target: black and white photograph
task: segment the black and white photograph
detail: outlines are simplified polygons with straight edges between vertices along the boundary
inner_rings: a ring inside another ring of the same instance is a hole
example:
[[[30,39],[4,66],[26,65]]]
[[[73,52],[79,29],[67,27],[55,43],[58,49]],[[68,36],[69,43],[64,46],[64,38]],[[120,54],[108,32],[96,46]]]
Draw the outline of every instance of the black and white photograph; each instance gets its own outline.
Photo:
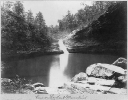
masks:
[[[10,0],[2,1],[1,2],[1,94],[69,94],[67,95],[75,94],[81,94],[85,95],[90,94],[110,94],[127,95],[127,1],[96,1],[74,0],[59,0],[27,1],[18,0],[14,1]]]

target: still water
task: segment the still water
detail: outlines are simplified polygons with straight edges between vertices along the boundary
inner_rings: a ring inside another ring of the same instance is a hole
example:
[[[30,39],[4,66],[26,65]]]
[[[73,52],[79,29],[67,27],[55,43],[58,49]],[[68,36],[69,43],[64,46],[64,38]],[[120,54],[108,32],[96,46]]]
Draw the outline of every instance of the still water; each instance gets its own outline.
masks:
[[[85,72],[86,68],[90,65],[96,63],[106,63],[110,64],[114,62],[118,57],[119,56],[105,55],[90,54],[72,53],[68,53],[66,54],[48,55],[46,55],[38,57],[26,59],[17,59],[9,61],[3,62],[5,63],[4,66],[7,67],[4,71],[4,73],[2,73],[2,77],[12,78],[18,75],[25,78],[33,80],[32,81],[32,83],[40,82],[44,84],[46,86],[55,87],[63,85],[64,82],[69,81],[70,81],[72,77],[80,72]]]

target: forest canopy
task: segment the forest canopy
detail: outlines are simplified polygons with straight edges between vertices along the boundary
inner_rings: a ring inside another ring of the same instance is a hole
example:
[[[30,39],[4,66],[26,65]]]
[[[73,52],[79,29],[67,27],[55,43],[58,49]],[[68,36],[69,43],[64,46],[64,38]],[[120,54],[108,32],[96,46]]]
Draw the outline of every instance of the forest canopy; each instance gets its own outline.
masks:
[[[1,44],[2,48],[2,53],[8,51],[12,51],[13,53],[17,53],[19,51],[26,51],[39,48],[43,48],[50,45],[50,39],[47,34],[47,27],[44,20],[43,15],[41,12],[38,12],[34,18],[32,11],[30,10],[27,12],[24,11],[24,7],[22,3],[19,1],[14,2],[16,3],[9,1],[5,2],[4,2],[1,8],[1,34],[2,40]]]

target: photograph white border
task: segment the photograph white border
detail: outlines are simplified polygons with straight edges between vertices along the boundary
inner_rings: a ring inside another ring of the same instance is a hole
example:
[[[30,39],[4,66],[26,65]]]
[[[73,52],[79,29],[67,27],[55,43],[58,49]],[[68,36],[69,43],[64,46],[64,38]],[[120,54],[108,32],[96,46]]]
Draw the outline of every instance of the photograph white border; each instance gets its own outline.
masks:
[[[92,94],[88,95],[74,94],[68,95],[70,94],[63,94],[65,95],[61,94],[62,95],[58,94],[0,94],[0,96],[1,100],[63,100],[61,99],[68,100],[82,100],[80,99],[85,100],[127,100],[128,98],[128,88],[127,90],[127,95],[123,95],[111,94],[107,95],[109,94],[99,94],[101,95]],[[11,0],[14,1],[58,1],[56,0]],[[126,1],[128,0],[114,0],[117,1]],[[70,1],[68,0],[57,0],[60,1]],[[99,0],[102,1],[109,1],[107,0]],[[4,1],[10,1],[8,0],[1,0]],[[91,0],[92,1],[98,1],[96,0]],[[90,1],[90,0],[86,0],[86,1]],[[128,40],[127,40],[127,44],[128,43]],[[127,6],[128,4],[128,3],[127,1]],[[0,20],[1,22],[1,17]],[[1,87],[0,90],[1,92]],[[70,0],[72,1],[74,1],[72,0]],[[84,0],[80,0],[82,1]],[[108,0],[110,1],[112,0]],[[128,36],[126,37],[128,38]],[[1,37],[0,39],[1,41]],[[128,48],[128,44],[127,45]],[[1,53],[1,49],[0,51]],[[0,84],[1,86],[1,82]],[[74,0],[75,1],[77,0]],[[127,85],[128,87],[128,84]]]

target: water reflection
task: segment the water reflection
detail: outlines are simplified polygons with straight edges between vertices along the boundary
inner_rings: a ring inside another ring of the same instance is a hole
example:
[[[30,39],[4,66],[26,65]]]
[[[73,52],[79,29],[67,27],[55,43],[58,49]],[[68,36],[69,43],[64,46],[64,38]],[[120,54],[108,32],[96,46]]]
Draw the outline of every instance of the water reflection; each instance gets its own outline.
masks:
[[[49,81],[49,86],[52,87],[58,87],[63,85],[64,83],[65,82],[70,80],[71,79],[67,77],[64,73],[64,72],[66,68],[68,63],[68,59],[69,53],[66,48],[66,46],[64,45],[62,40],[59,40],[58,45],[59,43],[60,50],[63,50],[64,54],[62,54],[58,57],[60,57],[59,66],[55,66],[57,65],[54,63],[51,65],[50,74],[49,72],[50,76]]]

